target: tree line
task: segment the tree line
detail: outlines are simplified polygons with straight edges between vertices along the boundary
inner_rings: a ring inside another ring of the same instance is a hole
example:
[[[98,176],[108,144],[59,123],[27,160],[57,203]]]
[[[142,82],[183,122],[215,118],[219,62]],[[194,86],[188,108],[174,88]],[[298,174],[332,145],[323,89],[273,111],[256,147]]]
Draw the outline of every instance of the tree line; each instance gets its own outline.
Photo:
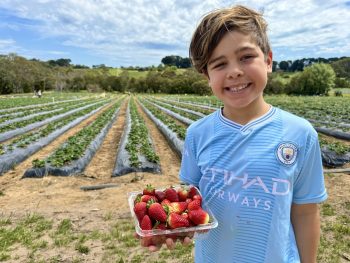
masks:
[[[29,60],[15,54],[0,55],[0,94],[31,92],[35,90],[78,91],[82,90],[97,91],[136,92],[181,94],[197,94],[202,95],[211,93],[207,80],[202,75],[197,73],[192,67],[188,67],[190,61],[177,56],[170,56],[162,58],[162,64],[157,67],[135,67],[121,68],[121,72],[117,75],[108,67],[103,64],[95,65],[91,68],[83,65],[72,65],[70,59],[64,59],[50,60],[45,62],[35,59]],[[319,63],[320,59],[310,60],[303,60],[304,67],[295,73],[290,73],[291,71],[281,69],[278,63],[274,63],[275,71],[270,75],[266,92],[276,94],[283,93],[288,94],[321,95],[327,94],[331,88],[336,87],[350,88],[350,58],[333,59],[323,60]],[[144,77],[135,77],[130,73],[130,69],[148,72]]]

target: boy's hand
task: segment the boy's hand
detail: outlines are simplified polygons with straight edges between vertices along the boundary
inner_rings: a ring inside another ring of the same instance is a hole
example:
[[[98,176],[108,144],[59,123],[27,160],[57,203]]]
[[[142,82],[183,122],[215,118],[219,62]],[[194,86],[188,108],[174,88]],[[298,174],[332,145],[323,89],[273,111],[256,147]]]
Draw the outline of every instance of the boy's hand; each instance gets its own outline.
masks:
[[[149,252],[154,252],[159,250],[162,246],[164,244],[166,244],[167,248],[170,250],[174,249],[176,245],[177,240],[181,241],[184,246],[186,246],[192,243],[192,240],[193,234],[190,235],[185,237],[171,237],[163,235],[154,236],[148,237],[142,237],[138,236],[135,232],[135,237],[139,239],[140,239],[140,245],[144,247],[148,247]]]

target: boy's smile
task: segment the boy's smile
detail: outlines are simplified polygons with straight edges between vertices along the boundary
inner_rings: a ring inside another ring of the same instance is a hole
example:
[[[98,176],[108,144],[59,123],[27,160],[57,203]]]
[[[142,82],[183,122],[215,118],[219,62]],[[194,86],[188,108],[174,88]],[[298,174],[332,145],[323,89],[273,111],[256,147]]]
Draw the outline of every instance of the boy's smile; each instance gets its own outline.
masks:
[[[263,99],[263,91],[267,82],[267,73],[272,72],[272,55],[271,51],[266,59],[261,49],[253,41],[251,35],[246,35],[236,31],[226,33],[212,53],[207,66],[207,74],[208,80],[213,92],[224,104],[224,116],[238,123],[245,124],[252,120],[257,118],[264,114],[268,111],[269,107]]]

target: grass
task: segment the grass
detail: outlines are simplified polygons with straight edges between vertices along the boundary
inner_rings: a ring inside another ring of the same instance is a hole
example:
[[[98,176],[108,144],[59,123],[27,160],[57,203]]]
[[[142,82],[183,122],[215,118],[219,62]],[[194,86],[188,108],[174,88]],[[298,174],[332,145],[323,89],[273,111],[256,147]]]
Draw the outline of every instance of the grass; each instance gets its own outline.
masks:
[[[85,222],[73,221],[69,218],[65,218],[55,221],[38,214],[29,214],[19,220],[9,217],[0,219],[0,262],[10,261],[15,262],[76,262],[118,262],[130,263],[147,262],[154,263],[183,262],[188,263],[193,262],[192,246],[187,247],[177,244],[175,249],[171,251],[164,248],[157,252],[151,253],[139,246],[139,241],[134,238],[134,226],[132,220],[116,218],[110,211],[103,216],[103,224],[99,225],[94,229],[88,227],[84,228]],[[336,263],[347,262],[342,259],[347,257],[350,250],[350,200],[342,203],[332,203],[327,201],[320,205],[321,221],[321,237],[317,262],[324,263]]]
[[[345,262],[343,259],[348,257],[348,254],[350,250],[350,202],[347,201],[342,204],[331,204],[326,202],[321,205],[321,216],[322,220],[321,229],[322,231],[319,249],[318,260],[317,262],[328,263],[338,263]]]
[[[88,256],[95,259],[94,250],[97,247],[103,247],[99,252],[100,260],[93,262],[133,262],[131,263],[144,262],[157,263],[166,262],[170,259],[180,262],[194,262],[191,253],[192,247],[184,247],[178,244],[174,250],[170,252],[164,248],[157,252],[151,253],[146,249],[141,248],[138,241],[134,236],[134,228],[133,221],[129,219],[115,219],[111,213],[107,213],[103,218],[107,226],[106,230],[97,229],[85,230],[80,229],[68,218],[55,222],[38,214],[31,214],[27,215],[22,219],[13,220],[12,218],[0,218],[0,262],[12,261],[25,262],[66,262],[69,256],[69,262],[89,262]],[[17,251],[25,251],[25,260]]]

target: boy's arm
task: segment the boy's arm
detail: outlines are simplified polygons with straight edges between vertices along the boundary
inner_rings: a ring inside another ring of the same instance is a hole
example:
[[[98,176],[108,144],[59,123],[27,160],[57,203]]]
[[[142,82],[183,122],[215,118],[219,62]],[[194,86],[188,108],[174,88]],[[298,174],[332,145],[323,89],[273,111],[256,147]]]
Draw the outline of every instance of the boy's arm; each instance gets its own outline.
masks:
[[[292,204],[291,213],[291,219],[296,239],[298,249],[301,261],[301,263],[316,263],[317,253],[317,249],[319,244],[320,234],[320,220],[318,204]]]

